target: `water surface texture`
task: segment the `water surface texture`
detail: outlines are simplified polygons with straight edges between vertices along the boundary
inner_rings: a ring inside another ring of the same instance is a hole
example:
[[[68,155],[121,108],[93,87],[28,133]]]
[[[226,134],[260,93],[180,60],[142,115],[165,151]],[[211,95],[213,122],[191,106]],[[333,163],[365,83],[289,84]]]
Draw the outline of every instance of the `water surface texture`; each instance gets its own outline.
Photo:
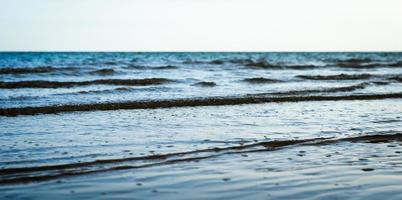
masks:
[[[225,198],[248,199],[343,199],[347,198],[364,199],[402,199],[402,53],[107,53],[100,53],[0,53],[0,199],[219,199]]]

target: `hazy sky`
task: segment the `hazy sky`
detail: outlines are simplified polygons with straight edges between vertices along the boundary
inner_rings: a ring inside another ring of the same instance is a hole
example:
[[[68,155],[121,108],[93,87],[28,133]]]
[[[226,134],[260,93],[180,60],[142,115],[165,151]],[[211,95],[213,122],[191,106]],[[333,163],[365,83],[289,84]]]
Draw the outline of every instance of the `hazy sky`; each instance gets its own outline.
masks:
[[[0,50],[15,50],[102,51],[340,51],[374,51],[389,51],[402,50],[402,0],[0,0]]]

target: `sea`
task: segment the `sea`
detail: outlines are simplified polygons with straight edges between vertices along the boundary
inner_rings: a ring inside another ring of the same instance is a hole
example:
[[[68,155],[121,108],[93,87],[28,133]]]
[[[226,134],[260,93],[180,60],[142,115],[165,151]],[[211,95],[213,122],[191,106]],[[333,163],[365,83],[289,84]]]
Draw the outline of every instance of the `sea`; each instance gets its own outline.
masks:
[[[393,52],[97,52],[0,52],[0,199],[385,199],[402,199],[402,53]]]

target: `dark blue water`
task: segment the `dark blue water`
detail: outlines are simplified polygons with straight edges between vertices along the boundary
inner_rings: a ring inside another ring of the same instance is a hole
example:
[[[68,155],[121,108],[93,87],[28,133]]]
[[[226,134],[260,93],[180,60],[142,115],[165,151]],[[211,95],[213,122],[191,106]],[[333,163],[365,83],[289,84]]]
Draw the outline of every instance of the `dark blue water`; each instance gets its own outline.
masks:
[[[391,78],[399,77],[402,72],[402,55],[397,53],[273,53],[0,53],[0,80],[3,84],[0,90],[0,107],[39,106],[61,104],[76,104],[100,102],[116,102],[120,101],[185,98],[219,96],[231,96],[261,93],[273,93],[295,91],[324,89],[357,85],[363,83],[369,83],[366,87],[348,93],[368,93],[401,92],[400,81]],[[45,88],[39,88],[29,83],[20,88],[7,88],[3,82],[39,81],[78,82],[91,81],[100,79],[118,79],[124,81],[118,84],[105,84],[99,83],[75,85],[62,85],[51,88],[46,88],[48,84],[37,86]],[[162,83],[151,83],[144,85],[131,85],[123,80],[142,79],[151,78],[161,78],[170,80]],[[313,76],[342,75],[369,75],[370,77],[347,78],[338,81],[336,77],[322,77],[322,80],[311,80],[299,77],[303,75]]]

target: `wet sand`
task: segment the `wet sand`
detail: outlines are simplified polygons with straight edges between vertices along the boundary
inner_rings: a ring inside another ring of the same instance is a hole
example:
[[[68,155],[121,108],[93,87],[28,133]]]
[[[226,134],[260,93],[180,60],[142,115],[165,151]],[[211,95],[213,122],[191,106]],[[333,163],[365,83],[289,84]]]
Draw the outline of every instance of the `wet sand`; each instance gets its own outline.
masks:
[[[401,191],[402,167],[401,139],[399,135],[397,140],[389,140],[367,144],[372,138],[368,140],[360,138],[351,142],[349,140],[339,141],[335,144],[317,145],[294,145],[272,151],[248,151],[189,159],[173,160],[169,162],[136,168],[120,167],[112,171],[87,174],[75,177],[60,177],[37,184],[27,184],[16,187],[12,185],[2,185],[0,189],[2,198],[8,198],[23,199],[27,197],[37,199],[49,199],[53,198],[62,199],[150,199],[187,199],[191,198],[202,199],[220,199],[224,198],[247,199],[297,199],[301,198],[318,199],[342,199],[346,198],[367,199],[378,199],[385,196],[390,199],[398,199],[402,197]]]
[[[316,138],[300,140],[284,140],[257,142],[227,147],[219,147],[204,149],[199,149],[192,151],[164,154],[156,154],[138,157],[129,157],[118,159],[98,160],[90,162],[83,162],[60,165],[53,165],[34,167],[14,168],[0,169],[0,177],[1,175],[0,185],[15,184],[24,184],[34,182],[39,182],[75,176],[97,173],[102,173],[122,170],[133,169],[146,168],[163,165],[167,165],[185,162],[193,162],[216,157],[228,154],[238,154],[245,155],[248,153],[273,151],[285,148],[290,148],[294,146],[312,146],[335,145],[342,142],[363,143],[391,143],[396,142],[402,145],[402,133],[394,133],[396,134],[378,135],[370,135],[350,137],[334,139],[332,138]],[[130,165],[130,162],[139,162],[148,164]],[[364,168],[363,171],[372,171],[372,168]],[[304,156],[305,151],[300,151],[299,156]]]

